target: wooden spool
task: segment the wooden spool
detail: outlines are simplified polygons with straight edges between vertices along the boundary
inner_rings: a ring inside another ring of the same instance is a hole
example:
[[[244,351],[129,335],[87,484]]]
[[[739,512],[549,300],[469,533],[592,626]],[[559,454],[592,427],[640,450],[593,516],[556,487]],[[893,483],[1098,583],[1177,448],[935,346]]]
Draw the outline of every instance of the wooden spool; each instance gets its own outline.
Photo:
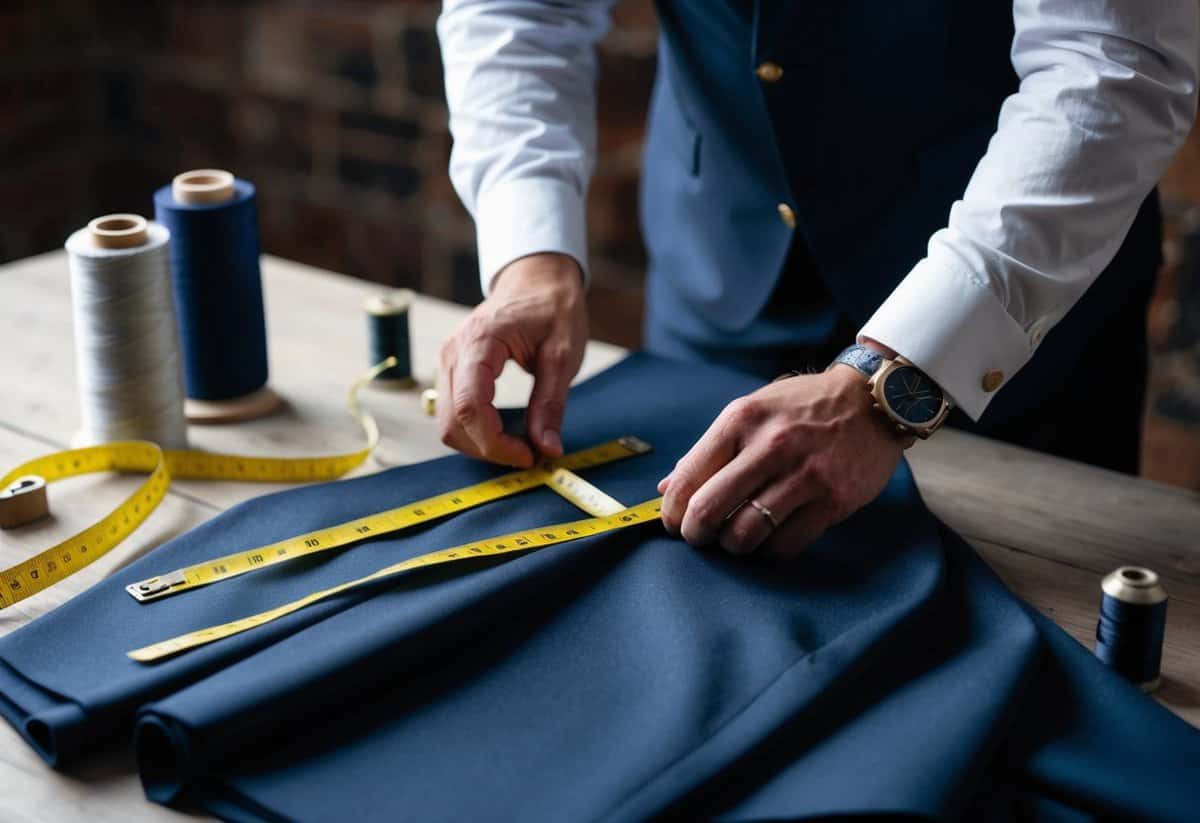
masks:
[[[0,491],[0,528],[9,529],[25,525],[48,515],[49,511],[46,484],[44,478],[36,475],[28,475],[17,479],[7,488]]]
[[[266,416],[276,411],[283,403],[278,394],[268,386],[264,386],[244,396],[220,400],[203,400],[185,397],[184,406],[185,416],[190,423],[202,425],[213,425],[248,421]],[[235,197],[235,177],[231,172],[219,169],[195,169],[177,175],[172,182],[172,196],[177,202],[195,205],[214,205],[230,201]]]
[[[99,248],[112,249],[134,248],[145,244],[149,241],[147,219],[135,214],[116,213],[98,217],[87,223],[87,229],[93,244]]]

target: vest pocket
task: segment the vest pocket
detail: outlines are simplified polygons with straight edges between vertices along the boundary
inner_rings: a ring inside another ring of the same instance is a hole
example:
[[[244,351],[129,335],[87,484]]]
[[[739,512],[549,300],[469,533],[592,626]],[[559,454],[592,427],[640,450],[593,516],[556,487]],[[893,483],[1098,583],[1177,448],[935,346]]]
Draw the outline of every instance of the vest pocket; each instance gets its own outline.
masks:
[[[700,172],[702,138],[700,133],[683,110],[673,90],[668,87],[662,87],[657,95],[657,129],[670,147],[673,154],[678,158],[689,175],[693,177],[699,176]],[[650,139],[656,139],[659,135],[652,134]]]

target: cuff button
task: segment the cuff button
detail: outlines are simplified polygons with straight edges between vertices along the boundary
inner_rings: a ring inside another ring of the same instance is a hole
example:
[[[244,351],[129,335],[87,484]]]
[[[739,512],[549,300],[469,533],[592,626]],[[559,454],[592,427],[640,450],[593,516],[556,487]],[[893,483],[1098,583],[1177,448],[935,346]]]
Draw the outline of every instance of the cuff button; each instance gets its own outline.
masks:
[[[779,64],[772,61],[767,61],[762,63],[756,68],[755,73],[761,81],[768,83],[775,83],[782,79],[783,73],[783,68]]]
[[[984,373],[981,383],[983,391],[989,393],[993,392],[999,388],[1004,380],[1004,375],[1002,371],[994,369]]]

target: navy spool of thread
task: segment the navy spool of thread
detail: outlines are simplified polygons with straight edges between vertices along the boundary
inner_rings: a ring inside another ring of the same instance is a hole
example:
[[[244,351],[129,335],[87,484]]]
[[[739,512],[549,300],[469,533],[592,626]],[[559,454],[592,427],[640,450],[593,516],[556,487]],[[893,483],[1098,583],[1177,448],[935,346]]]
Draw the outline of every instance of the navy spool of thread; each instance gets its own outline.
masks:
[[[267,347],[259,259],[260,252],[255,189],[252,184],[221,170],[197,170],[178,175],[171,185],[160,188],[154,195],[156,219],[170,230],[170,256],[174,292],[180,328],[189,419],[199,423],[251,418],[272,410],[279,400],[265,388],[268,377]]]
[[[409,327],[409,312],[414,294],[404,288],[368,298],[364,305],[368,322],[369,365],[373,365],[393,356],[397,358],[397,365],[380,374],[375,380],[383,385],[398,388],[411,388],[417,384],[412,375]]]
[[[1156,573],[1146,568],[1127,566],[1119,568],[1104,578],[1101,586],[1103,594],[1096,636],[1095,654],[1101,660],[1144,691],[1153,691],[1160,684],[1160,669],[1167,603],[1167,594]]]

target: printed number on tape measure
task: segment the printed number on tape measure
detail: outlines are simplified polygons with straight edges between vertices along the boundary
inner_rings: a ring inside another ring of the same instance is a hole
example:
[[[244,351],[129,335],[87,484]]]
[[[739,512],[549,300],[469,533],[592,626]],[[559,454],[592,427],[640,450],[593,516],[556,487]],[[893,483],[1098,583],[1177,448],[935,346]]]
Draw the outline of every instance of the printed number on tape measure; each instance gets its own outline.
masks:
[[[195,648],[262,626],[336,595],[420,568],[456,562],[482,556],[497,556],[530,551],[659,520],[662,498],[656,498],[607,516],[545,526],[435,551],[393,564],[364,577],[313,593],[275,608],[226,623],[198,630],[128,652],[128,657],[141,663],[154,663]]]
[[[573,473],[651,451],[650,445],[636,437],[623,437],[615,440],[556,459],[531,469],[513,472],[467,487],[456,489],[389,510],[292,537],[275,543],[235,553],[133,583],[126,587],[128,594],[142,602],[153,601],[294,559],[339,548],[382,535],[392,533],[545,485],[593,516],[611,515],[624,509],[623,505]]]
[[[48,483],[89,473],[112,471],[149,474],[148,480],[104,518],[71,537],[18,564],[0,572],[0,609],[8,607],[58,582],[106,554],[134,531],[164,499],[172,477],[263,482],[310,482],[336,479],[366,461],[379,441],[379,430],[374,418],[359,405],[358,392],[369,381],[396,363],[392,357],[368,371],[351,385],[347,400],[349,411],[366,436],[365,448],[342,455],[306,458],[268,458],[209,453],[192,450],[164,450],[152,442],[124,441],[54,453],[27,461],[0,477],[0,488],[8,488],[17,478],[27,475],[38,475]]]

